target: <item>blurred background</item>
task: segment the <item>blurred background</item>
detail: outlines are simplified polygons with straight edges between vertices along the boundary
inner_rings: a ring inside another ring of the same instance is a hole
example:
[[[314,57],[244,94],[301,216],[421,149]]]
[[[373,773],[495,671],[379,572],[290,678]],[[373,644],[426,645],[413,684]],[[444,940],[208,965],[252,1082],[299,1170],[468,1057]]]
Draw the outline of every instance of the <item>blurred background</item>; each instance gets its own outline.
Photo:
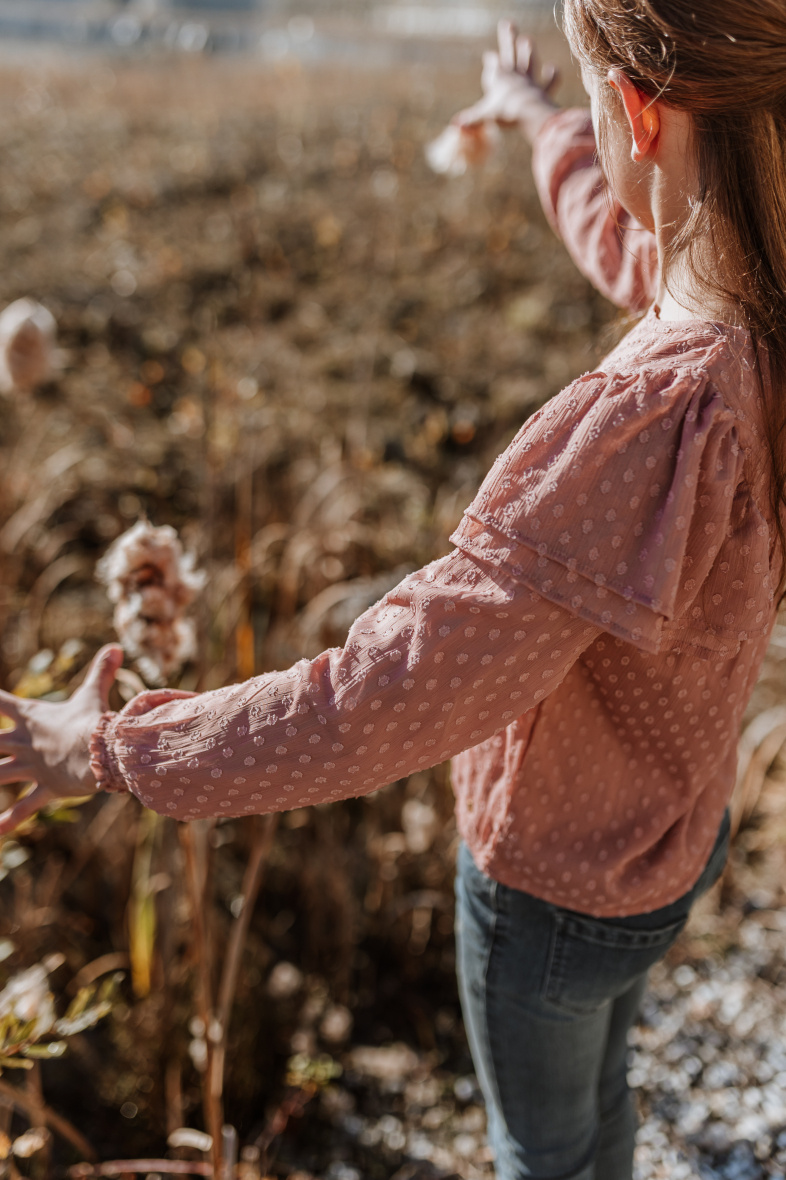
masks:
[[[59,351],[50,380],[0,394],[0,678],[19,694],[59,699],[75,686],[95,649],[114,636],[111,602],[94,574],[109,546],[141,518],[174,527],[207,579],[194,607],[197,653],[169,682],[202,690],[261,673],[341,642],[350,622],[410,570],[438,556],[489,466],[533,411],[601,357],[627,325],[575,270],[539,210],[524,142],[510,134],[482,170],[450,179],[429,172],[423,151],[455,111],[479,97],[480,57],[503,14],[532,30],[563,71],[561,102],[582,99],[550,5],[314,3],[254,0],[0,0],[0,306],[29,296],[56,318]],[[194,825],[192,835],[117,795],[43,814],[0,849],[0,970],[8,978],[56,954],[50,977],[58,1012],[81,986],[122,970],[111,1011],[96,1028],[70,1034],[68,1055],[0,1080],[0,1133],[16,1144],[30,1123],[51,1133],[6,1166],[29,1176],[59,1175],[84,1158],[153,1160],[141,1172],[157,1175],[175,1158],[204,1173],[212,1157],[205,1141],[177,1134],[233,1125],[238,1140],[227,1148],[236,1175],[339,1179],[491,1176],[481,1101],[463,1036],[454,977],[452,881],[456,842],[448,768],[440,767],[358,801],[284,815],[277,830],[255,820]],[[783,915],[783,632],[780,628],[749,714],[735,815],[739,829],[731,869],[655,979],[630,1058],[644,1121],[637,1177],[782,1177],[786,1150]],[[118,708],[142,683],[132,666],[113,703]],[[221,1111],[205,1095],[212,1075],[221,1076]]]
[[[96,46],[144,51],[157,46],[196,52],[258,52],[272,60],[294,50],[300,56],[314,61],[351,54],[352,43],[373,44],[382,57],[422,55],[424,47],[411,42],[407,46],[388,44],[388,38],[481,38],[493,35],[497,18],[511,14],[501,2],[469,0],[436,0],[432,4],[376,3],[371,0],[311,0],[301,4],[285,0],[2,0],[0,7],[0,32],[7,36],[59,42],[73,46]],[[546,0],[523,0],[518,9],[533,24],[553,26],[553,5]]]

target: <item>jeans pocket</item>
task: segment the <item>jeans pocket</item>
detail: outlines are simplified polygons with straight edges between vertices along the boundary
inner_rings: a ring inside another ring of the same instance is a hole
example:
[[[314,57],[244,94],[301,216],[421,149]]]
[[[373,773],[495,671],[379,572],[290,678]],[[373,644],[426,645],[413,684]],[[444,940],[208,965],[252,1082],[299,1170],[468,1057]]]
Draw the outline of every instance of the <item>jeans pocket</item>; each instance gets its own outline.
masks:
[[[616,926],[608,921],[557,911],[554,915],[551,950],[543,991],[544,998],[558,1008],[572,1014],[590,1014],[623,994],[663,956],[676,939],[686,924],[688,914],[660,928],[638,930],[628,927]]]

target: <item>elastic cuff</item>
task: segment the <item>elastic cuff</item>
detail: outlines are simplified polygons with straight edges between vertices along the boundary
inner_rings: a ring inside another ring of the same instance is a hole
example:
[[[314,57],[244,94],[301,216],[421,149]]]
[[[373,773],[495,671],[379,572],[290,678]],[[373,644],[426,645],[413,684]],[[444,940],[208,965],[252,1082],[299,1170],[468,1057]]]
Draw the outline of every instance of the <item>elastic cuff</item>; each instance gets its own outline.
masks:
[[[112,712],[106,712],[102,716],[90,739],[90,767],[99,789],[117,793],[127,792],[128,788],[120,770],[118,762],[111,752],[109,741],[109,725],[115,721],[117,714]]]

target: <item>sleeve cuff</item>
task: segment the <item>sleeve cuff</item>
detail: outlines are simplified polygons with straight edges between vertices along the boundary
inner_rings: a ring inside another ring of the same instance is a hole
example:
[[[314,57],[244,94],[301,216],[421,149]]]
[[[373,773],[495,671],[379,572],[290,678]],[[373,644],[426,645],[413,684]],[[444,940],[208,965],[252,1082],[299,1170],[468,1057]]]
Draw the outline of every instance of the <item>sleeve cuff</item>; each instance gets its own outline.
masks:
[[[90,739],[90,768],[96,780],[98,789],[118,793],[127,793],[128,787],[122,775],[118,762],[111,749],[112,727],[119,714],[108,712],[103,714]]]

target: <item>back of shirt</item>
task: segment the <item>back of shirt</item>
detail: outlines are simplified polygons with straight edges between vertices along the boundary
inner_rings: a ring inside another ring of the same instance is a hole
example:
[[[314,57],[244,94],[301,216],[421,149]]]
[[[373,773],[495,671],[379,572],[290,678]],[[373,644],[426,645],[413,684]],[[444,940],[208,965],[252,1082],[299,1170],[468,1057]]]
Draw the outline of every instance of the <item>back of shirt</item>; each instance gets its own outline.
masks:
[[[749,334],[737,328],[694,321],[666,324],[652,311],[594,373],[582,377],[533,417],[498,462],[452,540],[460,549],[497,566],[542,596],[603,628],[554,691],[502,733],[453,760],[460,829],[481,868],[500,881],[574,910],[612,917],[653,910],[673,901],[694,884],[711,849],[734,783],[738,730],[774,625],[773,529],[767,492],[767,461],[758,418],[760,386]],[[545,125],[535,156],[536,175],[548,214],[583,270],[607,294],[621,303],[640,307],[654,288],[652,239],[623,221],[622,240],[592,151],[591,126],[583,112],[563,112]]]

